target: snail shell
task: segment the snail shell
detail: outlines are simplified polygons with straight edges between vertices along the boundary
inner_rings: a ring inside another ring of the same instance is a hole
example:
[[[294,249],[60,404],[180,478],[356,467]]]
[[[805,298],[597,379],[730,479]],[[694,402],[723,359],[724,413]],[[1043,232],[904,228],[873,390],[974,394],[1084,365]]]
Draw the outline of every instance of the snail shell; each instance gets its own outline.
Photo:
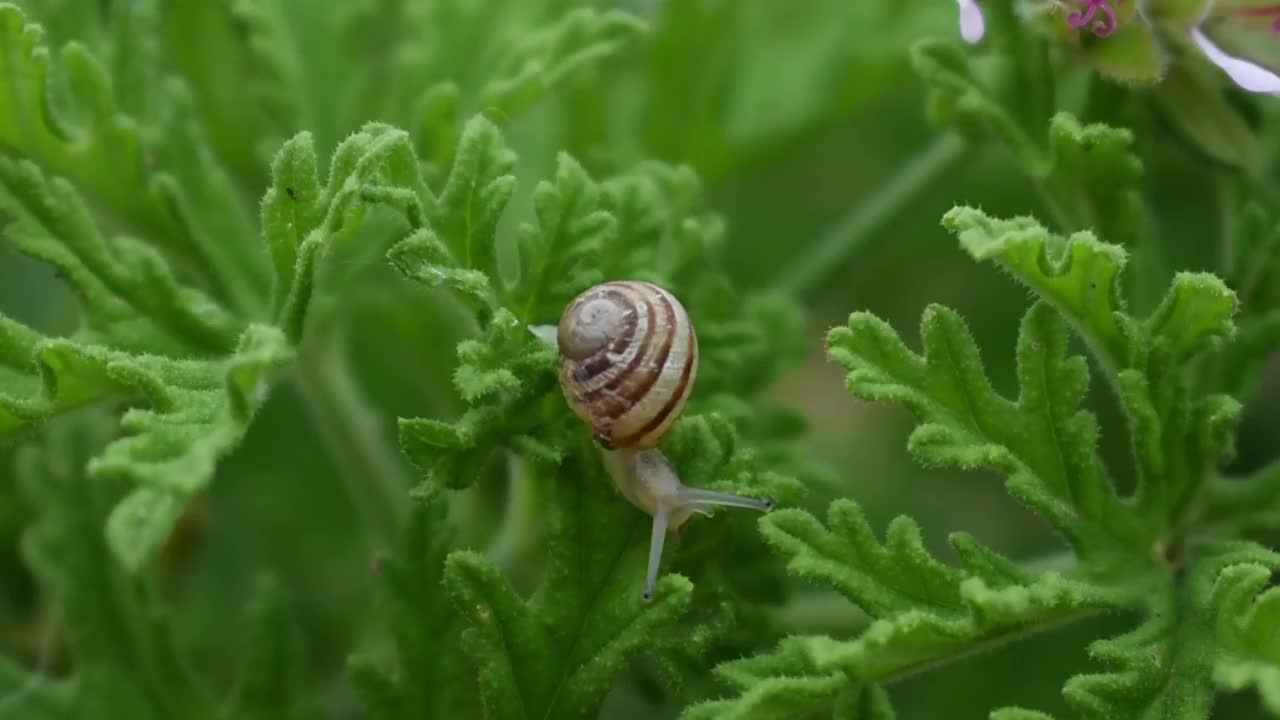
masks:
[[[696,379],[698,359],[697,337],[684,306],[669,292],[651,283],[636,281],[607,282],[589,289],[569,303],[558,326],[557,340],[560,351],[560,382],[572,410],[592,428],[594,437],[605,449],[653,449],[682,411]]]

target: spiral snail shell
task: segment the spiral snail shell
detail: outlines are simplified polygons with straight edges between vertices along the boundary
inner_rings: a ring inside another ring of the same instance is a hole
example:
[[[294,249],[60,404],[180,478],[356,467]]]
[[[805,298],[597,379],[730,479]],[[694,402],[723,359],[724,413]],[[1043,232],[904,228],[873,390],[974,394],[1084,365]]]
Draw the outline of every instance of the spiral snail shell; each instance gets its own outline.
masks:
[[[692,322],[682,304],[670,292],[648,282],[619,281],[600,284],[585,291],[568,304],[554,336],[560,355],[560,382],[570,408],[586,423],[605,452],[606,466],[623,497],[653,516],[653,523],[644,598],[652,600],[666,534],[677,529],[695,513],[710,515],[716,506],[744,507],[766,512],[773,507],[770,500],[756,499],[684,486],[668,460],[656,446],[685,406],[697,375],[698,345]]]
[[[579,295],[565,310],[558,328],[561,385],[573,411],[592,428],[594,437],[605,449],[642,449],[654,447],[684,408],[696,377],[698,358],[696,334],[684,306],[669,292],[650,283],[627,281],[600,284]]]

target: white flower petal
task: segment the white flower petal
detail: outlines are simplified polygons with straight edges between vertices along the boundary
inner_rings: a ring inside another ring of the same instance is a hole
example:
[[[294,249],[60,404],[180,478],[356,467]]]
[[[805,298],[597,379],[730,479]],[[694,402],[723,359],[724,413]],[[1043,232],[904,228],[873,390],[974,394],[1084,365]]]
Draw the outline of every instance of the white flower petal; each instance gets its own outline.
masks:
[[[1258,93],[1280,94],[1280,75],[1266,68],[1246,60],[1229,55],[1215,44],[1197,27],[1191,30],[1191,38],[1207,58],[1229,75],[1236,84],[1248,91]]]
[[[963,39],[970,44],[975,44],[982,40],[985,33],[985,20],[980,8],[975,0],[957,0],[960,12],[960,32]]]

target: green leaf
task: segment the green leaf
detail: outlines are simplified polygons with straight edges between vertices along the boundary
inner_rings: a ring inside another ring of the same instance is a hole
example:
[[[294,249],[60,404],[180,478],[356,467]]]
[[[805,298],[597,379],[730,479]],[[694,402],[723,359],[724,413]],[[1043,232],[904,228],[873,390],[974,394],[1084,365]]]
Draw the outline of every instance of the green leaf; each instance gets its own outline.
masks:
[[[467,123],[463,131],[447,181],[428,211],[428,225],[446,244],[457,267],[481,272],[493,280],[498,278],[496,259],[496,228],[515,187],[515,178],[510,173],[515,164],[516,156],[506,145],[498,128],[482,117],[476,117]]]
[[[110,73],[85,47],[73,41],[64,47],[56,64],[49,49],[41,44],[43,31],[9,3],[0,3],[0,148],[38,162],[46,170],[68,179],[79,191],[150,234],[152,240],[209,274],[222,295],[237,310],[254,313],[261,305],[264,276],[251,227],[233,187],[212,156],[203,132],[190,113],[191,101],[183,87],[151,76],[154,60],[148,60],[153,5],[141,2],[115,28],[121,46]]]
[[[504,448],[525,452],[535,461],[548,452],[556,456],[566,440],[567,407],[557,398],[560,408],[549,414],[548,396],[557,386],[557,356],[553,347],[534,336],[515,316],[503,308],[493,315],[485,339],[466,341],[458,346],[459,365],[454,375],[454,385],[471,406],[454,422],[423,418],[399,420],[400,443],[408,456],[425,474],[426,484],[464,488],[477,480],[495,453]]]
[[[1091,233],[1081,232],[1064,239],[1049,232],[1032,218],[996,219],[972,208],[957,207],[943,217],[943,226],[957,235],[962,248],[977,260],[995,260],[1071,321],[1107,370],[1114,373],[1135,363],[1135,350],[1123,314],[1125,307],[1119,278],[1128,256],[1122,248],[1098,241]]]
[[[378,558],[375,572],[379,586],[379,606],[395,641],[396,660],[391,671],[370,654],[355,654],[348,663],[350,677],[372,720],[390,720],[408,717],[429,717],[456,714],[471,717],[477,715],[472,680],[459,643],[463,620],[442,589],[445,556],[455,532],[446,520],[444,499],[439,492],[431,492],[414,502],[402,552]]]
[[[1020,164],[1033,175],[1042,176],[1047,173],[1050,163],[1047,152],[1033,136],[1030,128],[1041,128],[1048,117],[1034,119],[1034,123],[1025,123],[1019,119],[1014,100],[1003,95],[1007,88],[993,87],[955,43],[931,39],[919,41],[910,48],[912,67],[930,89],[930,110],[935,122],[953,124],[970,134],[983,130],[993,134],[1009,147]],[[1011,60],[1012,72],[1017,73],[1017,60]]]
[[[1133,136],[1129,131],[1097,123],[1085,125],[1068,112],[1053,112],[1050,104],[1029,111],[1022,106],[1041,100],[1054,81],[1034,74],[1046,66],[1039,52],[1023,46],[1022,51],[1037,59],[1019,63],[1018,59],[1002,58],[985,67],[953,44],[925,39],[912,47],[911,56],[916,71],[931,88],[931,107],[937,121],[956,125],[972,134],[982,131],[993,134],[1011,150],[1026,175],[1041,186],[1043,202],[1067,230],[1093,229],[1112,242],[1132,247],[1142,238],[1145,212],[1137,193],[1143,166],[1133,151]],[[1132,38],[1141,43],[1146,29],[1137,29]],[[1052,20],[1055,29],[1066,26],[1055,13]],[[1090,48],[1109,47],[1114,37]],[[1046,137],[1039,136],[1046,124],[1049,129]]]
[[[1152,596],[1148,619],[1132,631],[1113,639],[1100,640],[1091,645],[1089,654],[1109,667],[1109,671],[1076,676],[1067,682],[1063,695],[1090,720],[1118,717],[1149,718],[1207,718],[1213,705],[1214,685],[1234,691],[1255,684],[1262,693],[1265,704],[1274,700],[1275,655],[1266,649],[1276,636],[1265,627],[1273,622],[1268,610],[1257,611],[1267,603],[1274,604],[1273,592],[1260,594],[1277,565],[1278,555],[1252,543],[1215,543],[1199,548],[1190,560],[1181,584]],[[1264,634],[1246,637],[1239,633],[1264,630]]]
[[[519,113],[566,79],[615,55],[646,29],[641,21],[619,10],[597,11],[591,8],[578,8],[565,14],[553,25],[527,33],[507,51],[493,79],[480,92],[480,105],[490,117],[505,119]]]
[[[514,292],[524,308],[520,318],[526,323],[541,322],[555,323],[569,301],[582,290],[604,279],[594,268],[604,247],[616,239],[616,220],[601,207],[600,189],[579,164],[566,154],[558,156],[555,181],[538,183],[533,195],[537,226],[525,225],[520,228],[521,278]]]
[[[107,437],[111,426],[92,413],[55,426],[40,448],[27,447],[18,460],[23,492],[40,513],[24,541],[25,556],[41,584],[60,607],[76,663],[72,716],[83,717],[106,711],[116,718],[170,718],[179,716],[210,720],[216,716],[213,703],[177,657],[167,624],[153,600],[134,583],[108,547],[102,533],[102,523],[112,504],[114,483],[89,480],[80,469]]]
[[[1267,710],[1274,716],[1280,715],[1280,597],[1280,589],[1274,587],[1272,579],[1280,564],[1280,557],[1272,552],[1263,553],[1259,547],[1248,561],[1232,564],[1222,569],[1213,582],[1211,601],[1216,620],[1216,638],[1221,649],[1214,663],[1213,678],[1218,687],[1228,691],[1236,691],[1249,687],[1256,688]]]
[[[244,680],[236,696],[234,717],[249,720],[276,718],[299,720],[322,717],[321,709],[303,695],[306,660],[301,627],[289,604],[286,591],[280,581],[267,574],[256,578],[248,611],[246,636],[249,640],[242,676]]]
[[[1098,123],[1083,125],[1069,113],[1057,113],[1050,122],[1048,139],[1052,161],[1045,177],[1049,205],[1058,208],[1063,220],[1072,223],[1072,229],[1091,228],[1109,242],[1128,247],[1138,246],[1144,239],[1145,209],[1138,191],[1143,173],[1143,165],[1134,152],[1134,134],[1127,130]]]
[[[0,160],[0,210],[14,219],[6,232],[17,248],[58,268],[77,290],[85,314],[82,328],[73,339],[48,339],[10,320],[0,320],[0,365],[11,371],[0,377],[0,432],[19,432],[53,415],[110,397],[144,397],[151,407],[127,411],[121,424],[127,435],[109,445],[89,468],[96,478],[126,478],[138,486],[111,515],[107,531],[111,547],[130,569],[138,570],[159,550],[190,498],[210,482],[218,460],[237,446],[268,392],[273,374],[290,362],[312,302],[318,258],[325,247],[355,230],[370,202],[383,202],[386,196],[368,192],[371,185],[393,185],[407,192],[409,215],[425,192],[406,133],[372,124],[343,143],[335,155],[327,185],[320,189],[305,136],[287,147],[276,165],[276,183],[264,202],[264,231],[276,263],[279,326],[260,324],[245,325],[203,295],[179,284],[155,250],[125,238],[110,243],[100,235],[81,200],[64,180],[46,180],[32,164]]]
[[[687,611],[693,589],[689,580],[675,574],[663,577],[657,587],[657,599],[649,605],[641,599],[649,522],[645,516],[616,495],[599,467],[567,462],[558,474],[539,478],[547,495],[549,566],[541,586],[526,603],[511,587],[492,563],[474,552],[458,551],[448,557],[444,579],[457,607],[471,626],[463,635],[463,647],[477,668],[485,715],[489,718],[558,717],[595,718],[605,695],[632,655],[655,644],[659,636]]]
[[[1008,475],[1009,492],[1053,523],[1082,557],[1092,558],[1113,553],[1119,546],[1142,552],[1150,536],[1122,504],[1096,454],[1098,428],[1094,415],[1079,409],[1089,382],[1085,359],[1068,355],[1067,331],[1062,319],[1042,302],[1029,310],[1023,320],[1018,349],[1019,398],[1015,403],[998,395],[986,377],[974,341],[962,320],[951,311],[933,305],[926,311],[922,324],[924,356],[912,354],[888,325],[866,313],[854,313],[847,328],[835,328],[828,337],[830,357],[848,370],[848,390],[867,401],[891,401],[906,406],[922,423],[912,434],[909,447],[924,463],[969,468],[990,466]]]
[[[1139,477],[1135,501],[1145,511],[1173,524],[1188,509],[1203,482],[1207,470],[1230,459],[1234,452],[1231,432],[1241,413],[1240,403],[1227,395],[1192,396],[1182,368],[1187,361],[1233,335],[1237,298],[1220,279],[1208,274],[1179,273],[1152,316],[1142,321],[1126,313],[1120,281],[1127,255],[1120,247],[1099,242],[1088,232],[1077,233],[1065,239],[1052,234],[1028,217],[1001,221],[970,208],[955,208],[944,217],[944,225],[957,234],[964,249],[977,259],[998,262],[1065,317],[1092,350],[1127,410]]]
[[[684,718],[739,717],[790,718],[832,703],[840,690],[866,682],[889,680],[930,663],[962,654],[1023,632],[1126,605],[1129,601],[1102,587],[1070,580],[1053,573],[1016,582],[984,562],[958,571],[939,562],[925,551],[916,524],[903,516],[892,521],[883,544],[876,538],[859,507],[850,500],[839,500],[832,504],[826,528],[806,511],[782,510],[760,521],[767,540],[790,559],[788,569],[798,576],[831,585],[876,619],[857,637],[847,641],[818,636],[793,636],[783,641],[774,652],[723,664],[716,672],[739,696],[697,705],[685,713]],[[952,540],[965,557],[976,557],[971,540],[961,537]],[[878,717],[888,713],[883,698],[872,703]]]
[[[134,239],[123,237],[108,242],[100,233],[85,206],[67,180],[46,178],[34,164],[0,159],[0,212],[10,219],[4,234],[19,251],[54,266],[76,290],[85,314],[80,334],[88,343],[110,345],[125,351],[176,354],[216,355],[232,349],[242,324],[202,293],[180,285],[159,253]]]

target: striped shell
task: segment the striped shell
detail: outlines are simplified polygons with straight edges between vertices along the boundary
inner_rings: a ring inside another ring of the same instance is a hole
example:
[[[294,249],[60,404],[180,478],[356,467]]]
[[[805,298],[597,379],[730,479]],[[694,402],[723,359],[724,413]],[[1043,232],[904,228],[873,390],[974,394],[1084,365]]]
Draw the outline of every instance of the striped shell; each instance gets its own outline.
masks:
[[[572,410],[590,426],[597,441],[606,449],[652,449],[681,412],[693,387],[697,369],[697,339],[685,309],[671,293],[655,285],[637,280],[604,283],[584,291],[567,306],[558,328],[561,385]]]

